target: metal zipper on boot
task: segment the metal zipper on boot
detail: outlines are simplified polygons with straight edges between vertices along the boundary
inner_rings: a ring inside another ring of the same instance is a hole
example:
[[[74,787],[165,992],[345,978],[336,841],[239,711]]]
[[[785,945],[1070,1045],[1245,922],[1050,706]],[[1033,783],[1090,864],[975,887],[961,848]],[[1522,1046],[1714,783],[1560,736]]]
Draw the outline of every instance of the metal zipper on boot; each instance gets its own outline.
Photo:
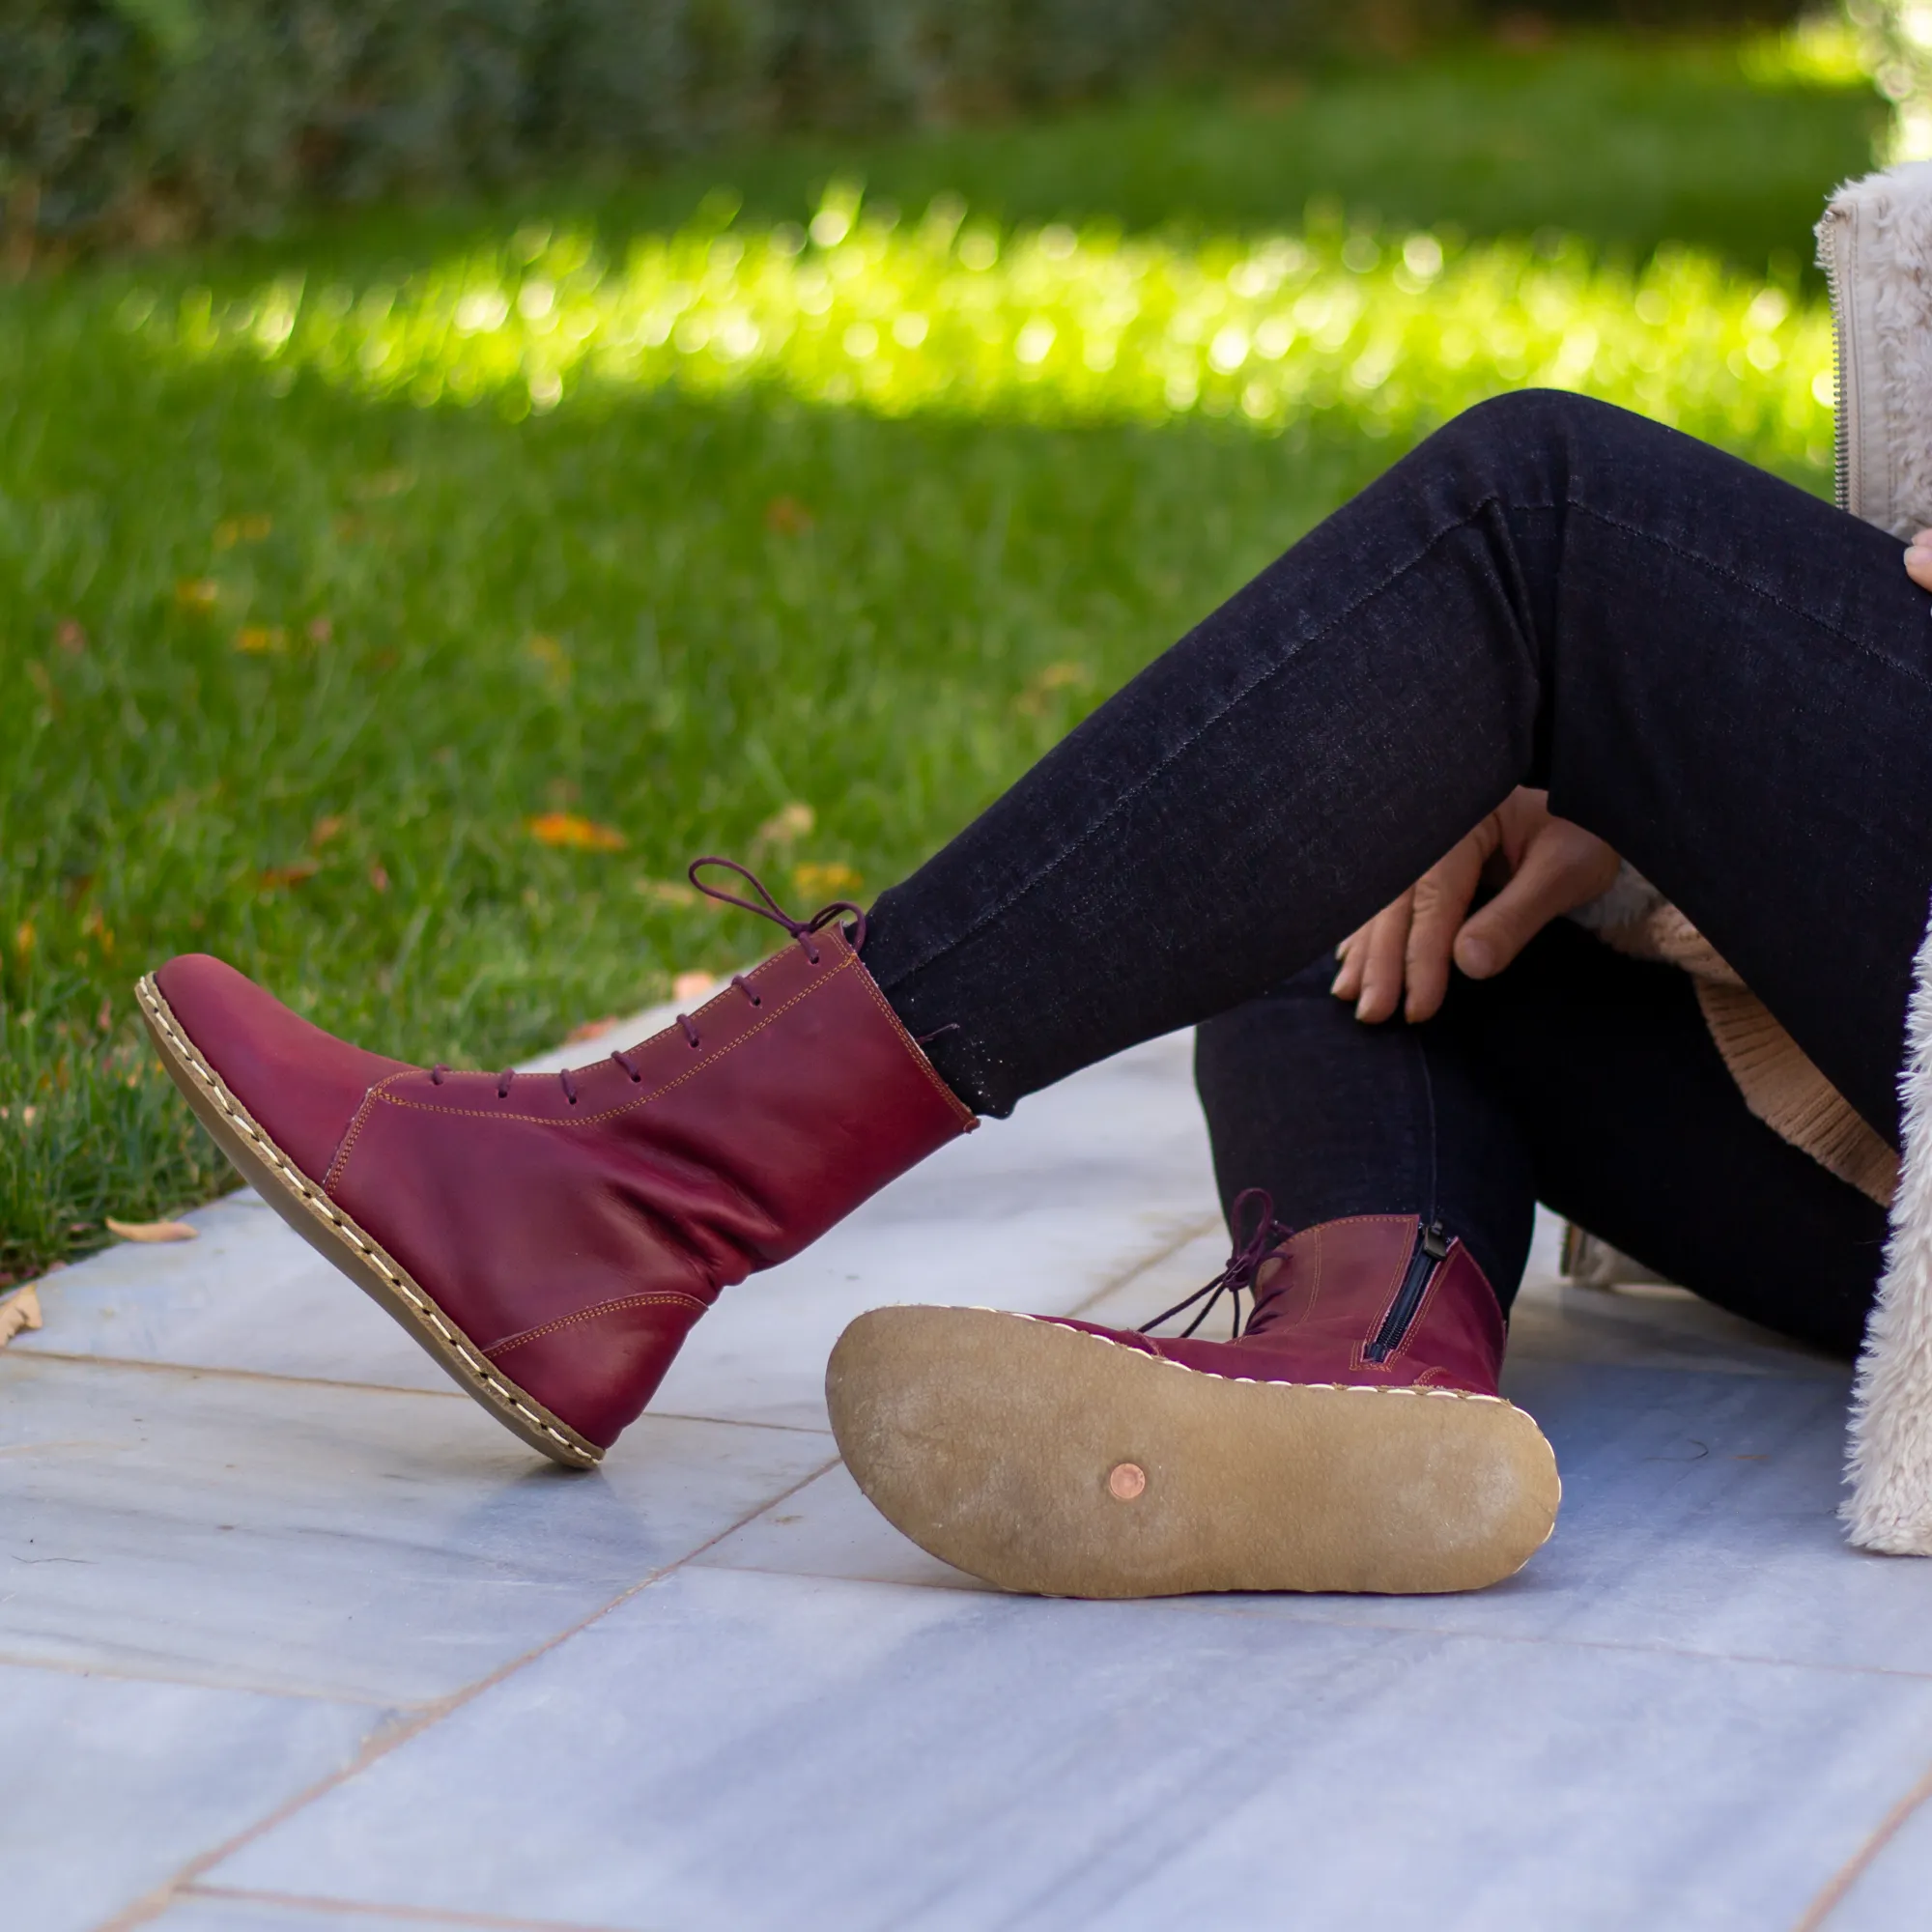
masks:
[[[1439,1221],[1419,1229],[1417,1240],[1400,1287],[1372,1341],[1363,1349],[1365,1361],[1381,1363],[1401,1346],[1414,1321],[1433,1276],[1449,1252],[1450,1244]]]

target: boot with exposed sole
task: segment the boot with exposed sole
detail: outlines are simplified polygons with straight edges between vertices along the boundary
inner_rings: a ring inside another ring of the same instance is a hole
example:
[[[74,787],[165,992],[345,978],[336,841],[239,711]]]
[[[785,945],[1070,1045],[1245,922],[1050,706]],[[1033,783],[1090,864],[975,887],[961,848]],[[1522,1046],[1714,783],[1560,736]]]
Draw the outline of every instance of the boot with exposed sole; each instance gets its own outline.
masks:
[[[1496,1392],[1506,1331],[1495,1296],[1465,1246],[1408,1216],[1356,1216],[1285,1236],[1264,1206],[1263,1231],[1201,1296],[1253,1286],[1257,1301],[1246,1330],[1228,1342],[1149,1336],[1072,1321],[966,1308],[890,1306],[860,1316],[841,1335],[828,1366],[827,1398],[838,1445],[862,1491],[896,1527],[931,1554],[1008,1590],[1116,1599],[1207,1591],[1437,1592],[1478,1589],[1515,1574],[1550,1535],[1561,1492],[1552,1452],[1533,1420]]]

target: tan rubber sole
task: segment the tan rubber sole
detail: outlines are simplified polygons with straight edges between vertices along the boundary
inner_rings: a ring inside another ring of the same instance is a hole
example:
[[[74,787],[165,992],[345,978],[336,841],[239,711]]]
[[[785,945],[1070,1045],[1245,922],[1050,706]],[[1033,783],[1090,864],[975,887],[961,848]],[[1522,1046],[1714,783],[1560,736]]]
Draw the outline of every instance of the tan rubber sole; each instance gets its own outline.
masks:
[[[544,1407],[500,1372],[444,1314],[390,1255],[291,1162],[247,1112],[181,1029],[153,977],[144,976],[136,986],[138,1008],[168,1073],[230,1162],[294,1230],[385,1310],[463,1389],[525,1442],[566,1468],[594,1467],[605,1452]]]
[[[827,1369],[827,1398],[839,1449],[865,1494],[895,1526],[931,1554],[1009,1590],[1071,1597],[1123,1598],[1217,1591],[1429,1593],[1479,1589],[1515,1574],[1551,1534],[1561,1493],[1553,1454],[1532,1418],[1498,1397],[1235,1380],[1187,1370],[1101,1339],[1018,1315],[964,1308],[886,1307],[859,1317],[840,1336]]]

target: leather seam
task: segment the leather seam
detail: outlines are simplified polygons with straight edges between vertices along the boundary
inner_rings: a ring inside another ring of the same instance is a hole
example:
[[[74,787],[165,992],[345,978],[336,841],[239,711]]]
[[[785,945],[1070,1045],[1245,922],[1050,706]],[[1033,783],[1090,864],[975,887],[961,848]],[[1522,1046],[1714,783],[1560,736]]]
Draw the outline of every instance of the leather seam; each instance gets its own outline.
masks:
[[[1327,1381],[1288,1381],[1257,1377],[1232,1377],[1213,1370],[1198,1368],[1156,1352],[1149,1352],[1143,1357],[1163,1368],[1238,1385],[1268,1387],[1296,1387],[1387,1396],[1418,1395],[1516,1406],[1506,1397],[1451,1387],[1426,1387],[1419,1384],[1372,1384]],[[1067,1327],[1064,1321],[1009,1310],[979,1309],[968,1311],[1006,1315],[1011,1319],[1036,1322],[1141,1356],[1143,1351],[1110,1336]]]
[[[487,1109],[452,1107],[428,1103],[386,1093],[380,1096],[389,1104],[414,1111],[485,1121],[570,1128],[583,1127],[615,1119],[660,1099],[722,1061],[724,1056],[753,1039],[790,1009],[832,983],[838,975],[859,964],[857,955],[848,952],[842,962],[804,988],[728,1044],[706,1055],[674,1079],[621,1105],[590,1114],[569,1117],[502,1113]],[[651,1038],[665,1037],[672,1031],[667,1028]]]
[[[515,1335],[483,1350],[492,1360],[524,1345],[568,1327],[630,1309],[659,1305],[675,1305],[691,1308],[701,1316],[710,1305],[696,1297],[672,1291],[635,1295],[605,1303],[554,1320]]]
[[[956,1121],[964,1122],[962,1131],[972,1131],[979,1125],[978,1117],[946,1084],[888,1001],[872,976],[862,968],[862,978],[867,991],[887,1020],[918,1069],[926,1079],[952,1113]],[[852,955],[854,963],[861,963],[856,953]]]
[[[533,1401],[496,1369],[479,1349],[442,1312],[330,1198],[294,1165],[235,1096],[183,1029],[152,975],[137,981],[136,996],[157,1040],[261,1158],[281,1186],[380,1276],[410,1311],[412,1319],[427,1327],[491,1399],[553,1439],[579,1467],[596,1463],[603,1450],[571,1438],[530,1406]]]
[[[388,1080],[403,1076],[391,1075],[368,1088],[339,1143],[321,1184],[324,1191],[333,1197],[336,1185],[343,1177],[356,1142],[372,1111],[381,1089]]]

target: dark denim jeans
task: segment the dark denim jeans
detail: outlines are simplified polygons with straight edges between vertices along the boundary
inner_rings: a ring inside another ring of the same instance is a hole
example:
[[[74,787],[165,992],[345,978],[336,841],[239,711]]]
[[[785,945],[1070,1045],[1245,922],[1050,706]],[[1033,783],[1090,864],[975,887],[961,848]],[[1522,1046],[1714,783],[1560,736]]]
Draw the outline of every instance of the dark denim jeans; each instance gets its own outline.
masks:
[[[1465,1241],[1508,1310],[1527,1255],[1534,1204],[1540,1200],[1719,1305],[1834,1353],[1856,1352],[1883,1258],[1886,1212],[1750,1116],[1713,1043],[1689,979],[1674,968],[1624,958],[1568,922],[1555,922],[1501,975],[1488,982],[1457,979],[1441,1012],[1427,1024],[1365,1026],[1326,991],[1335,964],[1326,955],[1271,992],[1200,1027],[1195,1065],[1224,1203],[1254,1184],[1267,1189],[1283,1221],[1301,1227],[1356,1213],[1407,1212],[1442,1223]]]
[[[1895,1139],[1904,1012],[1932,881],[1932,604],[1902,573],[1898,542],[1765,473],[1647,420],[1577,397],[1529,391],[1473,409],[1398,463],[1128,684],[873,912],[866,961],[947,1079],[979,1110],[1004,1115],[1025,1094],[1134,1042],[1230,1011],[1282,984],[1406,887],[1519,783],[1548,786],[1553,810],[1604,837],[1685,911],[1873,1126]]]

